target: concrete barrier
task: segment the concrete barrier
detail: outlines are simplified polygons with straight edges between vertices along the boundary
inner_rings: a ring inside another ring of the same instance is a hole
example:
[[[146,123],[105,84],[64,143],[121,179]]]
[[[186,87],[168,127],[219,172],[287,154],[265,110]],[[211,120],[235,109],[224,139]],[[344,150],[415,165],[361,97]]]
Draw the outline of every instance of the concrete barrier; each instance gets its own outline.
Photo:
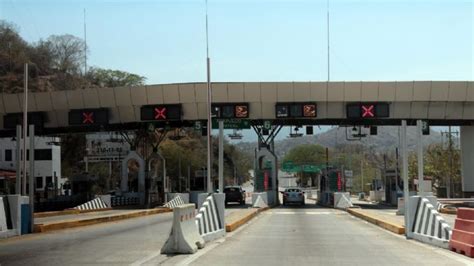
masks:
[[[206,200],[210,194],[208,193],[199,193],[197,196],[197,200],[196,207],[198,210],[202,207],[202,205]]]
[[[350,194],[349,192],[335,192],[334,195],[334,208],[342,209],[346,209],[352,207],[353,207],[353,205],[351,201]]]
[[[256,200],[255,201],[252,205],[253,208],[264,208],[268,207],[267,203],[263,200],[262,195],[258,195]]]
[[[107,194],[105,195],[97,195],[96,197],[100,198],[106,205],[109,209],[110,208],[112,207],[111,200],[111,195]]]
[[[260,192],[258,193],[253,193],[252,196],[252,205],[253,207],[256,203],[258,198],[261,198],[262,202],[268,206],[269,205],[268,201],[268,197],[267,192]]]
[[[169,209],[174,209],[176,207],[186,204],[183,200],[179,194],[176,194],[170,201],[165,204],[164,203],[164,207],[171,208]]]
[[[400,198],[402,197],[398,198],[397,203],[397,210],[396,215],[404,215],[405,213],[405,203],[404,198]]]
[[[83,210],[93,210],[106,209],[110,207],[99,197],[80,205],[75,207],[74,209]]]
[[[191,254],[197,252],[198,248],[203,248],[205,244],[204,240],[198,231],[195,221],[196,221],[195,212],[195,204],[183,204],[185,205],[178,206],[173,209],[173,222],[171,232],[168,239],[165,243],[161,250],[161,254]]]
[[[408,208],[410,220],[408,223],[408,236],[422,242],[448,249],[452,230],[450,226],[438,212],[432,202],[434,197],[428,197],[412,196],[409,200]]]
[[[174,199],[174,198],[179,195],[182,200],[185,204],[189,204],[190,202],[190,193],[167,193],[168,197],[166,198],[170,199]]]
[[[450,250],[454,251],[458,253],[462,253],[469,257],[474,258],[474,209],[466,208],[459,208],[457,214],[454,227],[452,236],[450,240],[449,246]]]
[[[196,225],[200,234],[206,242],[216,239],[225,235],[225,222],[224,218],[225,204],[225,194],[221,193],[214,193],[216,194],[209,195],[204,202],[198,212],[196,216]]]
[[[6,199],[5,202],[3,197],[0,197],[0,232],[5,232],[9,229],[7,220],[10,219],[9,215],[7,216],[5,205],[6,203]]]

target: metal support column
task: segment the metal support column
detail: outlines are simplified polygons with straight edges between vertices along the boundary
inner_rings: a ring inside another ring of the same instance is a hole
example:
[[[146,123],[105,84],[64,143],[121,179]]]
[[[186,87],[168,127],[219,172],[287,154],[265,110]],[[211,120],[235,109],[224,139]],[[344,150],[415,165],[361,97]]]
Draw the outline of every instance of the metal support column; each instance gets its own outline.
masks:
[[[218,156],[219,154],[218,163],[218,167],[219,189],[219,193],[223,193],[224,185],[224,122],[223,120],[219,120],[219,145],[219,149]]]
[[[405,222],[405,228],[407,229],[405,233],[405,234],[408,239],[409,234],[409,230],[408,226],[409,220],[409,209],[408,211],[409,206],[408,201],[409,203],[409,195],[408,166],[408,162],[407,139],[407,124],[406,120],[402,120],[401,136],[401,140],[402,170],[403,185],[404,193],[404,200],[405,210],[404,214],[405,214],[404,218]]]
[[[29,150],[29,194],[30,216],[30,228],[31,232],[34,232],[34,202],[35,180],[35,170],[34,166],[35,162],[34,154],[35,148],[35,135],[34,131],[35,131],[34,125],[29,125],[29,145],[30,143]]]
[[[21,194],[22,173],[21,160],[21,145],[22,136],[21,138],[22,132],[22,127],[21,125],[17,125],[16,130],[16,155],[15,153],[16,161],[16,189],[15,194]]]
[[[424,169],[423,154],[422,133],[422,122],[421,120],[417,120],[417,154],[418,174],[418,191],[419,195],[423,195],[424,191],[424,178],[423,167]]]

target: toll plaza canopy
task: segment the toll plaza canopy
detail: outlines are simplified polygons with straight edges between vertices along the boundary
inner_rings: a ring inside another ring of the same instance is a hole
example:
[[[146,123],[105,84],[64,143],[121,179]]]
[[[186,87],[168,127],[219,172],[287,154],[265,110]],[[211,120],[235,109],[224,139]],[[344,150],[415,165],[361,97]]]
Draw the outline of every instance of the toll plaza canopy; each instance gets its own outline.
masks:
[[[254,124],[263,124],[266,120],[275,125],[359,124],[398,125],[403,118],[411,124],[420,119],[428,121],[430,125],[474,125],[474,81],[396,81],[392,82],[226,82],[212,83],[213,118],[247,120]],[[192,126],[197,122],[207,120],[207,83],[178,83],[141,86],[137,87],[91,88],[79,90],[62,90],[47,92],[28,93],[28,122],[35,124],[39,132],[44,134],[77,131],[120,130],[142,127],[148,124],[176,126]],[[12,135],[16,125],[22,122],[23,93],[11,94],[0,94],[0,135]]]

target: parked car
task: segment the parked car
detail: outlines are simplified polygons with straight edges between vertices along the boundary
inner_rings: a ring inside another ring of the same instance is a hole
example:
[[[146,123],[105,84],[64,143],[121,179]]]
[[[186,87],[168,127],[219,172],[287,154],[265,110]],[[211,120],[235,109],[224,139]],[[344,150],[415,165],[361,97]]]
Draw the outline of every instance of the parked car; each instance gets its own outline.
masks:
[[[225,198],[225,204],[227,204],[230,202],[235,202],[241,204],[239,205],[244,205],[246,199],[245,190],[243,190],[241,186],[227,186],[224,188]]]
[[[283,205],[286,205],[292,203],[300,203],[298,204],[303,205],[305,204],[305,200],[304,193],[301,189],[297,188],[286,188],[285,191],[281,192],[283,193]]]

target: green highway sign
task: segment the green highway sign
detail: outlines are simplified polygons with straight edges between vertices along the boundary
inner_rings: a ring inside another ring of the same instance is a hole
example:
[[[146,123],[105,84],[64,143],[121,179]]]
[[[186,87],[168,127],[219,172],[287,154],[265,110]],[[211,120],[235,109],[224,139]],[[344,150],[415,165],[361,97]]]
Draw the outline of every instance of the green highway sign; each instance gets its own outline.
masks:
[[[249,120],[241,119],[223,119],[224,123],[224,129],[250,129],[251,127],[250,122]],[[219,120],[213,119],[212,122],[212,127],[213,129],[217,129],[219,128],[218,121]]]

